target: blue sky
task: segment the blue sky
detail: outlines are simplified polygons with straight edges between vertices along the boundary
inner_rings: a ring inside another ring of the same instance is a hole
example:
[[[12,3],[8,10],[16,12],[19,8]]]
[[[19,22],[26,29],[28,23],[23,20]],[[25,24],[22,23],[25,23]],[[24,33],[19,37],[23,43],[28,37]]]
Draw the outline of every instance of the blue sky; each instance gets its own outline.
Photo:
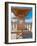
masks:
[[[30,11],[27,15],[25,19],[25,21],[31,23],[32,21],[32,11]]]

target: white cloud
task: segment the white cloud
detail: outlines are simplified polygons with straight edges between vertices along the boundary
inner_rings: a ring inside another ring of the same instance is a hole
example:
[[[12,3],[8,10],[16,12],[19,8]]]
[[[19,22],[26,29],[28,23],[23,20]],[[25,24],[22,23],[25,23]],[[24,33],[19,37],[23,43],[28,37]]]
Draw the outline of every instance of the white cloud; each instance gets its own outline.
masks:
[[[32,19],[26,19],[25,22],[30,23],[32,22]]]

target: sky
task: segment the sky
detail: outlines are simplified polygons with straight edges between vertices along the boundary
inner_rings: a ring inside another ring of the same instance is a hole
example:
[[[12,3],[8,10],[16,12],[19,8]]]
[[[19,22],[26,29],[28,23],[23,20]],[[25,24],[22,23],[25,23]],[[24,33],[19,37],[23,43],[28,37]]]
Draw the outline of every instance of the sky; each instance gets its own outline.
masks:
[[[32,9],[27,15],[25,19],[25,21],[31,23],[32,21]]]

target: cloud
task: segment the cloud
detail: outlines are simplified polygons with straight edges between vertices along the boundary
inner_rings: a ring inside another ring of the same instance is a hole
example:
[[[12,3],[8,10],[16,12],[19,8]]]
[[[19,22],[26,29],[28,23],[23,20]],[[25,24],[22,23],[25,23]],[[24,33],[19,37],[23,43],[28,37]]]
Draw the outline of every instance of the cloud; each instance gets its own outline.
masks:
[[[28,21],[26,18],[25,22],[28,23],[32,23],[32,19],[28,19]]]

